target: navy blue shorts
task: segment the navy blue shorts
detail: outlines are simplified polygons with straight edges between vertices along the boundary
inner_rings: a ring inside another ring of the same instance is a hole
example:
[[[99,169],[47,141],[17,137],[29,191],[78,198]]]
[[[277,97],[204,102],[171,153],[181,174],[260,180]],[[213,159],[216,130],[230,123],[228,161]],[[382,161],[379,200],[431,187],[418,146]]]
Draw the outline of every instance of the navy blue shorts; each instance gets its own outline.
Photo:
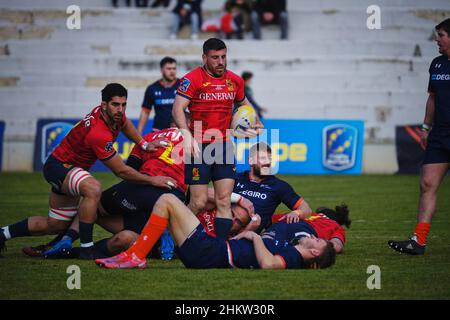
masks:
[[[74,167],[74,165],[66,164],[62,162],[56,158],[51,154],[47,159],[44,165],[43,170],[43,174],[46,180],[52,187],[51,191],[57,194],[65,195],[61,190],[64,181],[67,175]]]
[[[425,151],[424,159],[423,164],[444,163],[450,163],[450,130],[440,131],[433,129],[430,133],[428,140],[427,147]]]
[[[171,190],[164,188],[155,187],[150,185],[136,184],[127,181],[123,181],[102,192],[102,194],[100,202],[102,206],[109,215],[123,215],[124,229],[136,232],[136,233],[140,234],[142,230],[149,218],[154,205],[161,195],[167,193],[171,193],[178,197],[183,202],[186,195],[179,189]]]
[[[223,179],[235,179],[236,173],[236,169],[233,143],[230,141],[224,142],[206,144],[206,143],[200,145],[201,155],[197,158],[191,157],[190,159],[186,159],[185,166],[185,183],[189,185],[202,185],[207,184],[211,181],[215,181]]]
[[[205,269],[208,268],[229,268],[227,249],[226,241],[208,235],[200,223],[196,228],[180,247],[175,249],[177,255],[187,268]]]

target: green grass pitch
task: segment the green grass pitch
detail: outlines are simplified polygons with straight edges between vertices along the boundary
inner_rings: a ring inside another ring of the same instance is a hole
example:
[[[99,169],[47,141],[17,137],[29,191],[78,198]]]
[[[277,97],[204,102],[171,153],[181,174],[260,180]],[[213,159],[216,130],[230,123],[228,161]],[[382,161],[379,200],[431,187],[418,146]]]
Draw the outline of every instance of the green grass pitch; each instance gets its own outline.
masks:
[[[274,271],[250,270],[186,270],[179,260],[169,261],[151,260],[147,270],[107,270],[97,267],[93,262],[73,260],[48,261],[24,256],[20,251],[23,246],[41,244],[51,237],[18,238],[8,242],[8,250],[0,260],[0,299],[225,299],[450,299],[450,181],[448,177],[444,180],[438,195],[438,210],[431,228],[426,255],[417,257],[398,254],[387,247],[387,239],[404,239],[412,233],[415,223],[416,209],[418,201],[418,176],[375,176],[283,176],[314,208],[320,206],[333,206],[343,201],[348,203],[353,224],[347,234],[348,241],[344,253],[338,256],[336,265],[327,270],[296,270]],[[0,173],[0,225],[8,224],[31,215],[47,215],[48,185],[39,173]],[[74,264],[81,268],[81,290],[69,290],[66,285],[68,266]],[[366,285],[369,275],[366,270],[372,264],[381,268],[381,289],[369,290]],[[96,174],[106,189],[118,180],[111,174]],[[95,241],[105,237],[108,233],[96,226],[94,235]],[[279,211],[287,209],[280,205]]]

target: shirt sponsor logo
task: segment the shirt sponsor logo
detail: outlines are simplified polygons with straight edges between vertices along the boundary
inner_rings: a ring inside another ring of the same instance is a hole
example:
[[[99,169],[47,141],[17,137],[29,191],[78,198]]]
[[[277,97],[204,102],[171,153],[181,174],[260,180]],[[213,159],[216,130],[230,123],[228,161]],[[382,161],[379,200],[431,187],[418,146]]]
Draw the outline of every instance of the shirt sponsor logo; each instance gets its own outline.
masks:
[[[432,74],[431,76],[431,80],[437,80],[435,81],[444,80],[450,80],[450,74]]]
[[[123,199],[121,203],[124,207],[130,210],[135,210],[137,209],[135,205],[129,202],[125,199]]]
[[[199,98],[202,100],[209,101],[220,100],[234,100],[235,98],[235,93],[200,93]]]
[[[186,78],[183,78],[181,82],[180,87],[179,86],[180,91],[185,92],[187,91],[190,85],[190,80]]]
[[[174,101],[173,97],[172,99],[157,99],[155,100],[155,104],[160,105],[173,105]]]
[[[245,190],[241,192],[239,192],[243,195],[250,196],[248,197],[258,198],[263,200],[267,199],[267,194],[255,191],[249,190]]]

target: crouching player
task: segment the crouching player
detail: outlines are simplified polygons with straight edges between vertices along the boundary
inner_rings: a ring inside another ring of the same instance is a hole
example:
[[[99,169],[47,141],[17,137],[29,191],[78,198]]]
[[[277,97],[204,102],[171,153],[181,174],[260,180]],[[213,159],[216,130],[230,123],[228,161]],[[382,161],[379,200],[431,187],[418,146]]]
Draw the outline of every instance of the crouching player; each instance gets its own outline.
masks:
[[[155,205],[149,220],[138,239],[128,250],[110,258],[95,260],[98,265],[108,268],[147,268],[147,262],[146,257],[164,230],[168,226],[174,240],[178,246],[177,251],[178,256],[187,268],[227,268],[231,267],[246,268],[278,269],[291,268],[306,268],[315,263],[319,268],[325,268],[334,264],[336,253],[331,243],[323,239],[313,238],[305,238],[296,245],[291,245],[286,241],[279,241],[269,237],[263,238],[252,231],[246,231],[239,234],[233,239],[225,240],[208,235],[198,219],[179,199],[172,195],[166,194],[161,196]]]
[[[171,193],[183,201],[187,187],[184,183],[184,163],[183,136],[177,128],[169,128],[147,134],[143,139],[149,143],[162,140],[165,146],[151,153],[144,152],[137,144],[133,149],[126,164],[145,175],[153,177],[159,184],[151,185],[146,185],[123,181],[111,187],[103,192],[99,203],[97,224],[115,235],[110,238],[98,241],[94,247],[94,257],[108,257],[127,249],[137,238],[148,220],[154,205],[160,196],[165,193]],[[66,258],[76,256],[78,250],[72,250],[72,243],[69,238],[61,241],[43,254],[48,258]],[[173,254],[173,247],[166,249],[171,252],[170,259]],[[71,228],[76,229],[78,225],[74,223]],[[170,255],[161,255],[165,258]]]
[[[50,208],[48,217],[34,216],[0,229],[0,251],[5,245],[6,240],[17,237],[59,234],[67,229],[75,215],[79,214],[79,233],[81,245],[80,258],[87,259],[92,259],[93,237],[92,233],[97,214],[97,208],[101,195],[101,184],[88,171],[98,158],[118,177],[135,183],[146,184],[153,184],[158,183],[154,178],[140,173],[130,167],[125,165],[114,149],[113,144],[120,132],[124,133],[128,138],[147,151],[154,151],[159,142],[151,144],[143,140],[132,123],[125,115],[127,96],[127,90],[121,85],[114,82],[105,86],[101,93],[102,97],[101,105],[96,107],[82,120],[75,125],[47,159],[43,171],[45,178],[52,186],[49,201]],[[79,234],[74,233],[67,235],[72,239],[77,238]]]

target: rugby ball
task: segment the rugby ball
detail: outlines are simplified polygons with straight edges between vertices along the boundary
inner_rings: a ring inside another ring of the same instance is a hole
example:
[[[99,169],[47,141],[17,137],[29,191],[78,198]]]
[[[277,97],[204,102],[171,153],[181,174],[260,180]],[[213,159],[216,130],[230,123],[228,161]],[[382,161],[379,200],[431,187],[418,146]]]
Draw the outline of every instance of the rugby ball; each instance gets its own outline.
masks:
[[[238,138],[244,138],[249,136],[244,133],[255,124],[256,120],[256,113],[253,107],[249,105],[243,105],[238,108],[233,115],[231,123],[231,131],[234,136]]]

